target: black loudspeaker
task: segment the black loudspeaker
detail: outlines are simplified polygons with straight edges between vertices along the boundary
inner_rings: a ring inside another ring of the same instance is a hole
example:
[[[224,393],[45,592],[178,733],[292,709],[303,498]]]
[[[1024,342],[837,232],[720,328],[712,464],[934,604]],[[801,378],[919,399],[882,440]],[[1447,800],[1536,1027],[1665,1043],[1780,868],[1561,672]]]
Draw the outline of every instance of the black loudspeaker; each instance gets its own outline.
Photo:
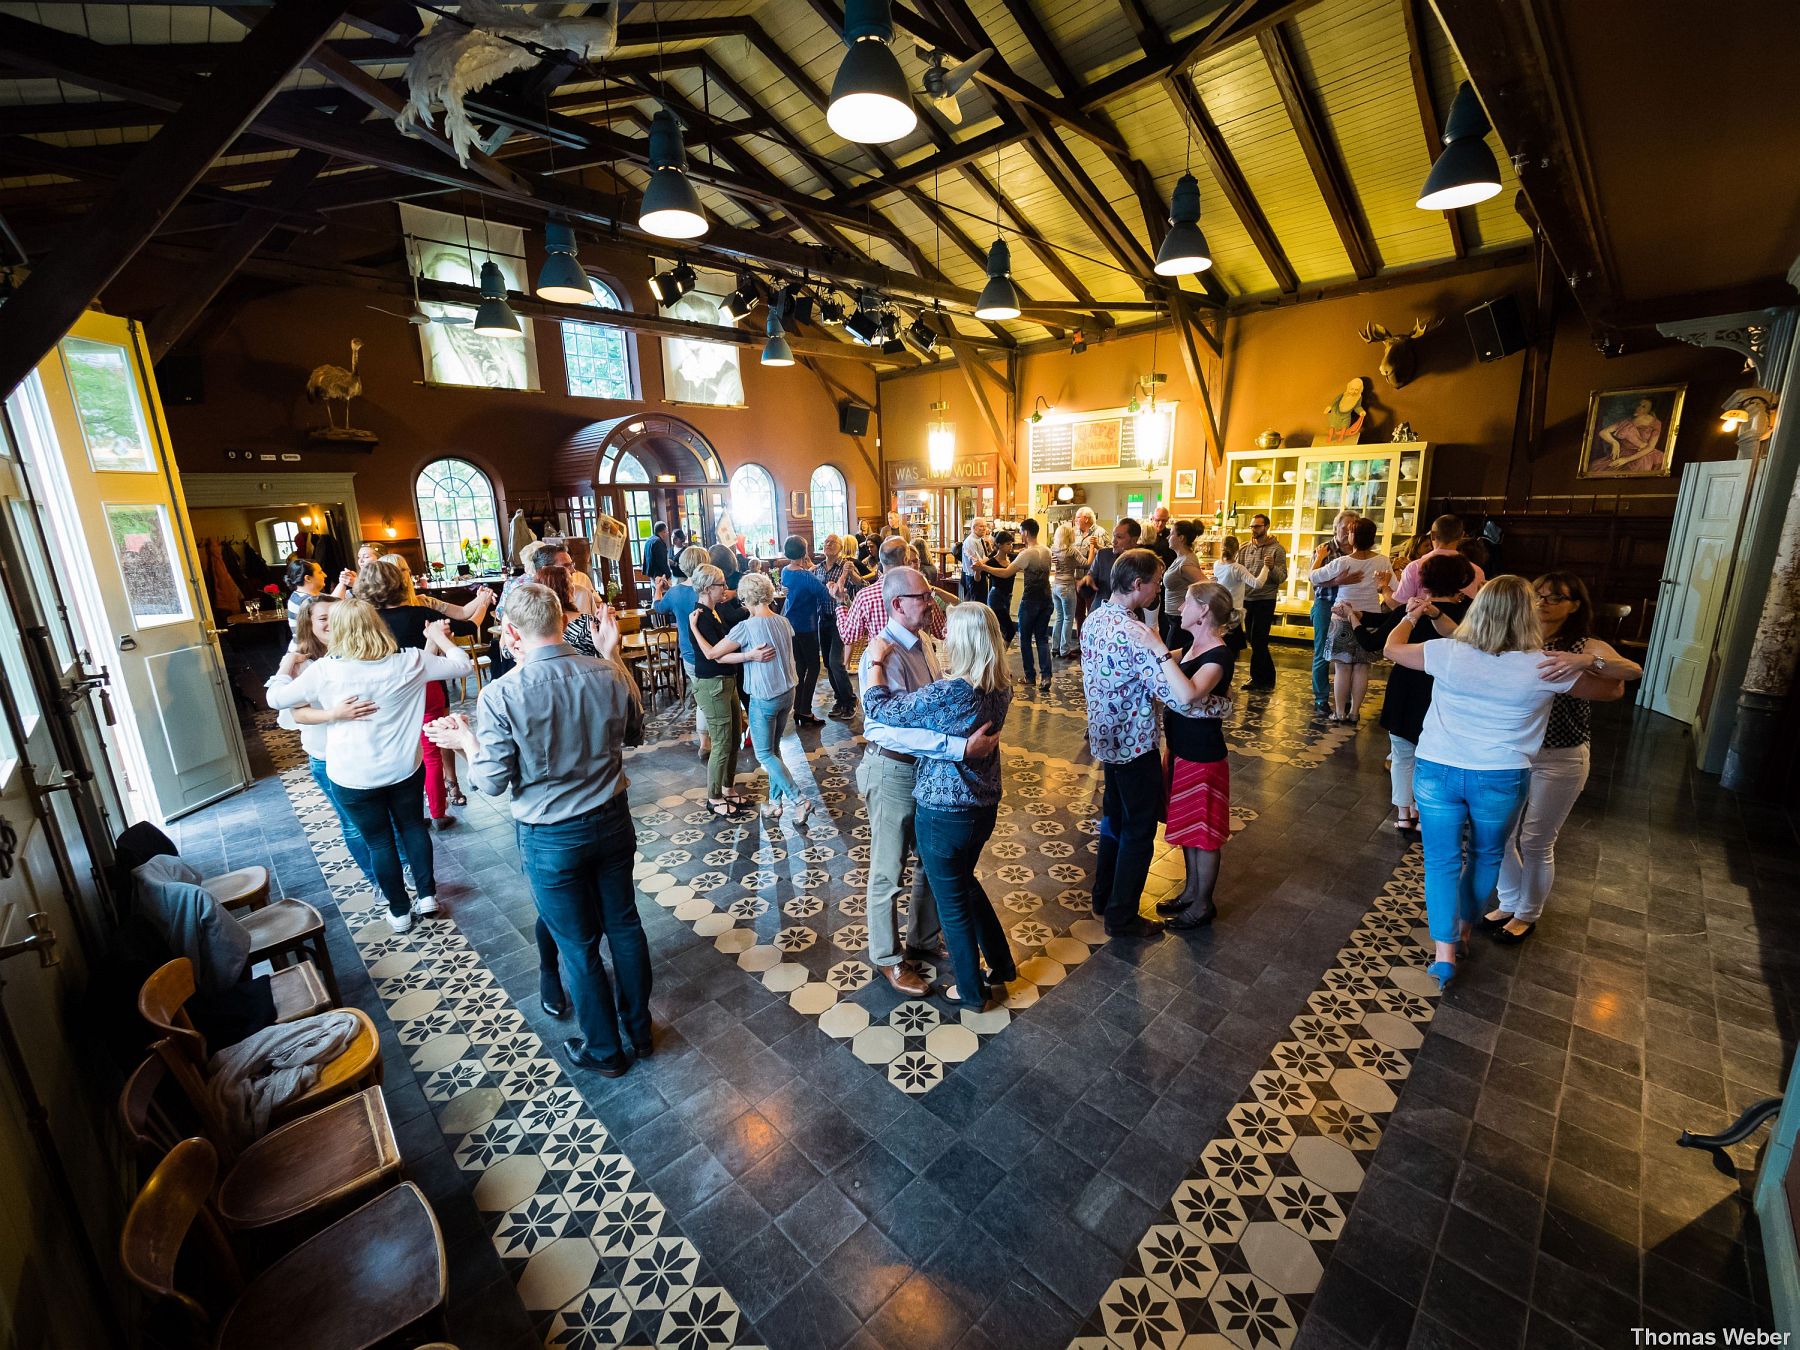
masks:
[[[871,409],[867,406],[849,401],[842,401],[838,406],[840,433],[853,436],[860,436],[867,433]]]
[[[204,401],[204,389],[200,352],[190,348],[165,355],[155,368],[158,392],[164,404],[193,405]]]
[[[1524,349],[1529,339],[1517,299],[1508,294],[1474,307],[1465,313],[1465,319],[1478,362],[1492,362]]]

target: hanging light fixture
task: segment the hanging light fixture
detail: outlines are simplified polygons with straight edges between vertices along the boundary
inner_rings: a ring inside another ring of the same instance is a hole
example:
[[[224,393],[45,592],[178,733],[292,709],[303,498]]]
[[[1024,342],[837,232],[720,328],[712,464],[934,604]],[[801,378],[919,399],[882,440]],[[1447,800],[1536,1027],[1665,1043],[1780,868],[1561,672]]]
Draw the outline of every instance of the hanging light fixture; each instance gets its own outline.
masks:
[[[881,339],[885,325],[881,296],[871,292],[865,292],[859,295],[855,312],[846,319],[844,326],[855,339],[865,345],[871,345]]]
[[[1492,127],[1470,83],[1464,81],[1459,87],[1443,130],[1444,150],[1432,166],[1415,205],[1426,210],[1449,210],[1482,202],[1501,192],[1502,184],[1498,164],[1484,137]]]
[[[649,283],[652,294],[661,307],[670,305],[693,290],[698,280],[693,268],[684,262],[679,262],[675,267],[653,275]]]
[[[546,257],[537,279],[535,294],[546,301],[577,305],[594,305],[596,301],[590,281],[579,262],[574,231],[565,221],[549,220],[545,227],[545,243]]]
[[[1170,427],[1168,411],[1157,406],[1156,391],[1167,379],[1166,373],[1152,372],[1142,377],[1141,384],[1148,389],[1148,402],[1141,403],[1134,393],[1131,410],[1134,414],[1134,432],[1137,460],[1141,467],[1153,468],[1162,464],[1169,450]]]
[[[736,289],[728,295],[719,310],[720,321],[728,325],[733,324],[749,315],[762,300],[757,280],[754,275],[746,273],[739,276]]]
[[[490,259],[482,263],[480,270],[480,303],[477,310],[472,330],[476,334],[488,337],[522,339],[523,333],[520,321],[507,302],[505,282],[499,266]]]
[[[990,248],[987,264],[987,281],[978,299],[974,314],[977,319],[993,321],[1014,319],[1020,316],[1021,310],[1019,293],[1010,276],[1010,249],[1003,238],[997,237]]]
[[[795,365],[795,358],[783,330],[779,307],[771,306],[766,319],[766,330],[767,338],[761,356],[761,364],[765,366],[784,367]]]
[[[927,323],[921,314],[906,330],[906,336],[924,353],[929,355],[933,353],[938,341],[938,332]]]
[[[1035,398],[1034,409],[1028,420],[1034,425],[1039,424],[1043,421],[1046,414],[1054,415],[1056,411],[1055,407],[1049,403],[1044,396],[1040,395]]]
[[[649,162],[650,180],[643,194],[638,224],[646,232],[665,238],[692,239],[705,234],[708,227],[698,195],[686,172],[687,162],[681,127],[674,113],[665,106],[653,116],[649,136]]]
[[[947,420],[948,405],[947,401],[933,401],[930,406],[933,418],[928,427],[928,463],[931,471],[936,474],[945,474],[950,470],[955,458],[955,432],[953,424]]]
[[[828,126],[844,140],[868,144],[886,144],[912,133],[918,121],[905,75],[889,45],[894,33],[889,0],[847,0],[842,33],[847,49],[836,74],[827,111]]]
[[[1175,186],[1171,199],[1170,228],[1159,249],[1154,266],[1155,273],[1165,276],[1191,275],[1205,271],[1213,265],[1210,249],[1198,225],[1201,204],[1197,181],[1191,173],[1184,173]]]

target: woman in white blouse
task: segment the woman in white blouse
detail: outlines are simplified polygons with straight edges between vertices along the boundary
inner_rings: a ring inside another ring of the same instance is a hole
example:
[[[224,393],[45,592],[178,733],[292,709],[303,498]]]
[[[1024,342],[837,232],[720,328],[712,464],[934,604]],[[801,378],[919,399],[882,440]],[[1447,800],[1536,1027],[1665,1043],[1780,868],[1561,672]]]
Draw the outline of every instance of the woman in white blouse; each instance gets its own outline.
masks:
[[[1372,519],[1359,519],[1353,527],[1351,550],[1310,571],[1311,586],[1335,588],[1336,600],[1322,653],[1334,671],[1330,723],[1355,724],[1359,719],[1374,656],[1357,642],[1354,630],[1362,615],[1389,607],[1386,597],[1394,581],[1388,558],[1373,550],[1378,524]]]
[[[1236,653],[1241,653],[1246,645],[1243,627],[1245,594],[1247,590],[1261,587],[1267,579],[1267,569],[1251,572],[1236,561],[1241,545],[1234,535],[1226,535],[1221,544],[1221,559],[1211,564],[1211,579],[1229,591],[1233,608],[1233,616],[1226,637],[1227,645]]]
[[[395,932],[409,931],[416,913],[428,916],[437,912],[431,838],[422,813],[424,770],[419,733],[429,682],[463,677],[473,672],[470,658],[449,639],[446,621],[435,621],[424,629],[426,650],[402,649],[376,610],[365,601],[344,600],[332,607],[328,655],[310,665],[288,684],[268,690],[269,706],[279,709],[309,705],[333,715],[324,742],[326,772],[340,808],[352,819],[364,841]],[[399,852],[403,851],[419,895],[415,906],[408,898]]]

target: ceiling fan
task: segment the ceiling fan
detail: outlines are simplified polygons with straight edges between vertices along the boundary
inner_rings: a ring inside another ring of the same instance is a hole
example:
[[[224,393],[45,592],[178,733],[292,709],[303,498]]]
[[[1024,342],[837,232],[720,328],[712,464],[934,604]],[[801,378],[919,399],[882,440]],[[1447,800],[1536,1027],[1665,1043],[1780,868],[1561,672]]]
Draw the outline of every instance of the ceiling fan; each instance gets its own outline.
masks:
[[[411,277],[413,290],[414,306],[410,314],[405,314],[375,306],[365,306],[374,311],[405,319],[414,326],[424,326],[435,323],[451,326],[467,325],[473,322],[472,316],[456,314],[431,315],[424,310],[419,297],[417,273],[412,273]]]
[[[984,63],[994,55],[994,49],[990,47],[979,50],[968,59],[947,68],[948,56],[944,51],[915,47],[917,57],[926,63],[922,93],[952,125],[961,125],[962,115],[957,95]]]

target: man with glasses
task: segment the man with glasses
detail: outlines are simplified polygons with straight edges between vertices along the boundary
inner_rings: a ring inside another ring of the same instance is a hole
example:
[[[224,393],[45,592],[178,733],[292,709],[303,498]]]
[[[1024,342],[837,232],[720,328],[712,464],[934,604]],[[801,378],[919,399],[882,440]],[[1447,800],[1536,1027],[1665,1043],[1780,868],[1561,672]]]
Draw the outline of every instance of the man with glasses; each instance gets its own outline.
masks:
[[[865,718],[864,735],[869,743],[857,772],[857,784],[867,803],[871,835],[866,900],[870,960],[894,989],[910,997],[923,997],[930,988],[916,961],[946,958],[936,904],[922,867],[915,862],[905,948],[901,947],[896,914],[907,856],[914,852],[914,782],[918,757],[953,760],[984,758],[995,750],[999,737],[986,725],[965,739],[923,730],[891,727]],[[926,579],[914,568],[898,565],[887,568],[879,584],[865,589],[880,594],[888,619],[879,632],[890,647],[882,665],[886,685],[897,693],[913,692],[938,680],[940,672],[920,636],[938,610]],[[859,673],[862,688],[869,687],[870,654],[865,650]]]
[[[865,586],[851,601],[844,578],[840,577],[828,589],[837,602],[836,621],[840,638],[846,649],[867,641],[887,623],[890,608],[885,604],[880,585]],[[883,576],[892,569],[906,566],[909,543],[898,536],[891,536],[882,543],[879,553],[879,565]],[[923,630],[941,642],[945,636],[944,615],[936,604],[931,604]],[[926,589],[951,604],[958,603],[959,597],[943,590],[932,590],[927,582]]]

